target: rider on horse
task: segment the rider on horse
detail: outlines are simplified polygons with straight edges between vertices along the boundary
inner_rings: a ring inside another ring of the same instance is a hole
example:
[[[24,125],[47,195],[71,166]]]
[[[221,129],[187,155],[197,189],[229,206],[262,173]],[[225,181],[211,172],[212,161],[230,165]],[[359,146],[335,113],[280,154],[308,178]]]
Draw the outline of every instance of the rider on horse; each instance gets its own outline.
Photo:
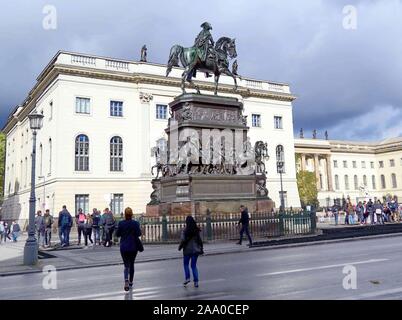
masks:
[[[198,56],[202,62],[206,62],[206,61],[210,52],[212,56],[216,56],[213,52],[214,41],[211,34],[209,30],[212,30],[212,26],[207,22],[204,22],[201,26],[203,29],[198,35],[195,40],[194,45],[195,48],[196,46],[196,51]],[[206,76],[209,77],[209,73],[206,73]]]

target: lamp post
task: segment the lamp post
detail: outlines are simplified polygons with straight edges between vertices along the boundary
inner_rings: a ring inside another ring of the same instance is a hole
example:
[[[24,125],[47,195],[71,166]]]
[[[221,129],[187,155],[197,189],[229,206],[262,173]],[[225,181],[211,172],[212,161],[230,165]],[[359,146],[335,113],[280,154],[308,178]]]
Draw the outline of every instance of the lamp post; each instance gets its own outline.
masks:
[[[28,237],[24,249],[24,265],[35,265],[38,260],[38,244],[37,240],[35,236],[35,207],[36,203],[35,188],[35,179],[36,157],[36,145],[37,131],[41,129],[43,124],[43,114],[33,113],[28,116],[33,136],[32,161],[31,172],[31,190],[29,202],[29,214]]]
[[[281,195],[280,198],[281,205],[281,209],[279,210],[283,211],[285,206],[284,202],[283,185],[282,177],[284,164],[284,161],[282,161],[282,157],[280,157],[277,161],[277,171],[279,172],[280,176]]]

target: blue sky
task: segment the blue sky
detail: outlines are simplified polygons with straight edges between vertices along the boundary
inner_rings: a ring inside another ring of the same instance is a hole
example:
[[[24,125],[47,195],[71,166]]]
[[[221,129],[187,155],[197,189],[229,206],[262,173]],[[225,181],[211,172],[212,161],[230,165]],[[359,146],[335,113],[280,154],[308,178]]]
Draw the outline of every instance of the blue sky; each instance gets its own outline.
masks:
[[[327,129],[331,139],[378,140],[401,135],[402,97],[401,83],[402,71],[402,2],[397,0],[346,1],[307,0],[303,1],[281,0],[192,1],[141,1],[117,0],[111,1],[43,0],[3,0],[0,5],[0,124],[4,125],[10,110],[23,101],[38,75],[59,49],[129,59],[139,59],[139,53],[143,43],[148,44],[148,61],[166,63],[170,47],[177,43],[187,46],[191,46],[202,22],[209,21],[213,27],[212,33],[215,39],[223,36],[236,37],[239,71],[244,76],[289,83],[292,91],[298,98],[294,104],[294,130],[296,135],[302,126],[305,130],[305,137],[311,136],[313,129],[317,129],[320,138]],[[42,11],[45,5],[54,5],[57,10],[57,30],[45,30],[41,24],[45,16]],[[357,14],[357,28],[353,30],[343,28],[345,4],[355,6]]]

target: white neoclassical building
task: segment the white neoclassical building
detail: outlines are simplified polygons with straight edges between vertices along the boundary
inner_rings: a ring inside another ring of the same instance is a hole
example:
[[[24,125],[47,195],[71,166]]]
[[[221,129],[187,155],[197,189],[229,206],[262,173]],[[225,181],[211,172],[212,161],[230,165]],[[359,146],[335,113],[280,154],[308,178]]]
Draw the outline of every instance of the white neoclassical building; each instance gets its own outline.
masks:
[[[332,205],[334,199],[350,198],[353,203],[371,198],[383,201],[383,197],[396,196],[402,201],[402,137],[375,142],[347,141],[311,139],[295,139],[296,165],[298,170],[304,170],[315,172],[320,204],[324,206]]]
[[[150,169],[154,160],[151,156],[151,149],[159,138],[164,137],[169,115],[168,104],[176,96],[181,95],[180,80],[182,69],[175,67],[169,78],[165,78],[165,65],[108,58],[60,51],[54,57],[37,78],[37,82],[22,104],[12,111],[3,130],[6,134],[5,199],[2,210],[2,216],[7,219],[14,218],[26,219],[28,215],[30,184],[32,137],[27,116],[34,111],[44,114],[44,126],[38,133],[37,145],[36,192],[38,209],[48,208],[56,214],[65,203],[72,213],[78,206],[89,212],[93,207],[102,208],[110,206],[115,213],[121,213],[124,206],[130,206],[137,212],[144,212],[152,190]],[[245,113],[248,117],[249,132],[252,142],[259,140],[268,142],[270,158],[267,163],[269,196],[279,205],[280,187],[275,158],[277,148],[284,148],[285,172],[283,176],[283,186],[286,206],[300,207],[296,179],[295,152],[293,132],[292,102],[295,98],[287,84],[243,78],[239,79],[239,91],[233,93],[233,78],[221,77],[219,94],[238,98],[244,103]],[[201,76],[198,82],[203,94],[213,94],[213,79]]]

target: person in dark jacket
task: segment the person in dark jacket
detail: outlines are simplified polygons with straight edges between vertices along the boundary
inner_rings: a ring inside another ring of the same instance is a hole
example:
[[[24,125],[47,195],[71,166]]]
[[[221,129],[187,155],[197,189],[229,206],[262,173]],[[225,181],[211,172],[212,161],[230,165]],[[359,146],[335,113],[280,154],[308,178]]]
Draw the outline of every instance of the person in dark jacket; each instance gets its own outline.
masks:
[[[104,211],[104,215],[102,217],[102,221],[104,228],[105,235],[105,239],[104,246],[109,248],[112,244],[112,238],[115,227],[116,222],[114,218],[113,213],[108,209],[110,208],[106,208]]]
[[[124,282],[125,280],[124,289],[125,291],[129,291],[133,286],[134,270],[134,265],[135,261],[138,251],[142,251],[142,245],[140,242],[139,238],[141,234],[140,226],[138,222],[132,219],[133,215],[133,211],[129,206],[125,210],[125,220],[120,221],[117,229],[116,236],[121,238],[120,241],[120,251],[124,264]]]
[[[50,210],[48,209],[47,208],[44,215],[45,233],[45,245],[48,247],[50,247],[51,243],[51,237],[53,220],[53,216],[51,215],[50,214]]]
[[[88,245],[88,238],[92,245],[93,244],[92,235],[92,230],[93,222],[92,218],[90,214],[87,214],[84,224],[84,235],[85,247],[89,246]]]
[[[181,242],[179,246],[179,251],[183,248],[183,264],[185,276],[185,280],[183,284],[185,287],[191,281],[190,274],[189,264],[191,260],[191,266],[193,277],[194,285],[197,289],[199,285],[199,276],[198,272],[197,265],[198,256],[204,253],[203,248],[203,244],[202,240],[200,236],[200,229],[197,225],[196,222],[192,216],[187,216],[186,221],[186,225],[185,229],[181,232]]]
[[[64,246],[69,246],[69,236],[73,221],[72,222],[72,217],[71,215],[66,208],[65,204],[62,208],[62,210],[59,214],[58,222],[58,226],[60,231],[60,236],[61,244],[64,248]]]
[[[21,230],[19,224],[15,221],[12,222],[11,230],[13,242],[17,242],[18,237]]]
[[[84,236],[85,238],[85,228],[84,223],[85,225],[86,216],[82,209],[80,207],[77,214],[75,215],[77,228],[78,238],[78,245],[82,244],[81,243],[81,237]]]
[[[100,234],[101,218],[100,211],[99,211],[95,208],[93,209],[92,218],[92,225],[94,240],[95,246],[96,244],[100,245]]]
[[[375,222],[374,217],[375,212],[374,208],[374,204],[370,198],[367,204],[367,208],[368,216],[369,216],[371,221],[369,222],[372,224],[376,223]]]
[[[380,224],[384,224],[384,220],[383,216],[384,212],[384,208],[380,200],[379,201],[378,199],[376,204],[374,204],[374,209],[377,219],[377,223]]]
[[[252,240],[249,231],[249,216],[247,208],[245,206],[241,205],[240,208],[241,213],[241,217],[238,223],[238,225],[242,225],[240,232],[240,238],[239,242],[236,243],[240,245],[242,244],[243,235],[245,232],[248,238],[250,247],[252,244]]]

